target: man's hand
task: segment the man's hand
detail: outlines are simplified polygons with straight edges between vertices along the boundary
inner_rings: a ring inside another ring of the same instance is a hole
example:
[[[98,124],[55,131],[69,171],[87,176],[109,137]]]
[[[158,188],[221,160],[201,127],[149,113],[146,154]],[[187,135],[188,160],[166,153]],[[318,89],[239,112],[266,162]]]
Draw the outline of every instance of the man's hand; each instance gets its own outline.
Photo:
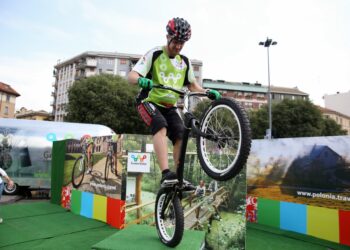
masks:
[[[138,79],[138,84],[141,88],[146,89],[152,89],[153,85],[153,81],[147,78],[141,77],[139,78]]]
[[[14,186],[14,182],[11,180],[9,180],[7,185],[8,189],[12,189]]]
[[[210,98],[212,100],[217,100],[221,99],[221,94],[216,90],[210,89],[209,88],[206,92],[208,96],[208,98]]]

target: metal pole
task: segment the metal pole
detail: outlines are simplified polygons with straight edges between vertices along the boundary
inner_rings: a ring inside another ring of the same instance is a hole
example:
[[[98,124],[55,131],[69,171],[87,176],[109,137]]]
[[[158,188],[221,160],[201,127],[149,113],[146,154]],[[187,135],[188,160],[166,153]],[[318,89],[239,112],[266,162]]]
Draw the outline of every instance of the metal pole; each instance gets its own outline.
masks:
[[[271,140],[272,138],[272,118],[271,105],[272,97],[271,99],[271,94],[270,77],[270,73],[269,56],[269,46],[267,47],[267,51],[268,69],[268,100],[269,106],[268,104],[269,120],[269,128],[268,139]]]

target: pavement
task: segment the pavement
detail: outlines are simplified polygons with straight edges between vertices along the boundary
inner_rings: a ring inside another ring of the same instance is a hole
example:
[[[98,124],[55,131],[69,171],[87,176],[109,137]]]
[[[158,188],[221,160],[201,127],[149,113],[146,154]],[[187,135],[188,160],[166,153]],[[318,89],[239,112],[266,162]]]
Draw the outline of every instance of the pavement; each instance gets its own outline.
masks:
[[[19,203],[38,202],[42,201],[46,201],[50,200],[48,190],[43,190],[45,191],[28,191],[24,193],[16,195],[5,195],[3,194],[0,201],[0,205],[10,204]]]

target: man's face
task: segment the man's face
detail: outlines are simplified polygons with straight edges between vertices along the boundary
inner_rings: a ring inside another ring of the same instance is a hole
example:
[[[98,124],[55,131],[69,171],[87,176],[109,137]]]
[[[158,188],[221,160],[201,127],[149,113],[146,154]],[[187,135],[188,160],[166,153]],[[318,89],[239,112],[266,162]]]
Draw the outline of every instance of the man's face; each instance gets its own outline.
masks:
[[[179,54],[180,54],[181,51],[185,43],[186,42],[179,41],[175,39],[172,39],[170,43],[168,44],[168,48],[169,56],[173,57]],[[170,40],[169,36],[168,39],[169,40]]]

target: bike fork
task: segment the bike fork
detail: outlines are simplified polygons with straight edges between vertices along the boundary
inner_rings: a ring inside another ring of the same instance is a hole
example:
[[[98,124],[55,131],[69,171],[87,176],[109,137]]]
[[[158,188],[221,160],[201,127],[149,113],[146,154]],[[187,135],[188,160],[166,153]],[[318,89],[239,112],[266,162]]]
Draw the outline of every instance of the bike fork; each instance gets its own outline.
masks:
[[[176,191],[172,192],[170,192],[166,194],[165,201],[162,207],[160,218],[164,220],[165,218],[165,213],[167,209],[170,202],[173,201],[176,196]]]

